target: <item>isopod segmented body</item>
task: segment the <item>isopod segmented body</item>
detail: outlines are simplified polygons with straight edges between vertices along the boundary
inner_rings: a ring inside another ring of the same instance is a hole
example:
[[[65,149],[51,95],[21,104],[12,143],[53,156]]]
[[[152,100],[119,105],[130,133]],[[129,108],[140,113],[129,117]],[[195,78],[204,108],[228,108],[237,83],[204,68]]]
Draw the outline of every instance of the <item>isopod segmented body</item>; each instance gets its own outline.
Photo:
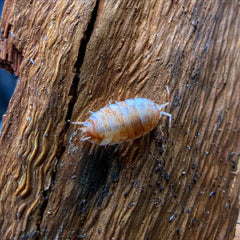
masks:
[[[90,117],[84,122],[71,122],[74,124],[80,124],[84,126],[81,129],[83,134],[81,140],[84,141],[88,140],[93,143],[96,143],[100,145],[111,145],[125,141],[135,139],[147,133],[157,126],[159,119],[162,115],[168,115],[170,124],[171,124],[171,114],[161,111],[161,109],[168,105],[168,101],[162,105],[155,104],[152,100],[145,98],[136,98],[132,99],[128,99],[124,101],[116,102],[105,107],[96,112],[90,112]]]

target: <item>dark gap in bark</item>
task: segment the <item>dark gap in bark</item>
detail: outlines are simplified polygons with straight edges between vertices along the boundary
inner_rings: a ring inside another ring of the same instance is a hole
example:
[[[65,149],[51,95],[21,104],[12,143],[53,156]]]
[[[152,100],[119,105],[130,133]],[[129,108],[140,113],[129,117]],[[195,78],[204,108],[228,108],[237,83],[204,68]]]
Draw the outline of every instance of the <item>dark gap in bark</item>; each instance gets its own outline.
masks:
[[[80,81],[80,70],[83,63],[86,51],[87,45],[91,37],[94,27],[95,21],[96,21],[99,2],[99,0],[98,0],[93,10],[92,15],[85,33],[81,43],[80,46],[77,60],[75,64],[76,72],[76,73],[71,86],[69,95],[73,97],[72,98],[69,103],[69,106],[68,111],[66,117],[66,126],[61,133],[59,139],[64,139],[64,136],[70,124],[69,119],[71,119],[72,114],[74,106],[75,101],[76,103],[78,85]],[[45,191],[43,191],[43,195],[44,199],[42,204],[40,208],[39,218],[39,222],[37,226],[37,228],[40,234],[41,234],[41,224],[44,214],[46,207],[47,209],[48,197],[49,193],[55,184],[56,174],[56,168],[52,173],[51,179],[52,179],[50,187]],[[64,153],[65,151],[64,141],[60,141],[59,144],[59,149],[56,155],[57,158],[59,162],[59,160]]]
[[[72,98],[70,101],[68,111],[66,117],[66,121],[67,127],[66,125],[67,129],[69,125],[70,124],[69,119],[71,119],[72,114],[74,106],[74,104],[76,101],[77,97],[77,93],[78,85],[80,81],[80,76],[81,70],[80,70],[84,60],[86,51],[87,45],[91,37],[94,27],[94,26],[97,16],[99,1],[100,0],[98,0],[93,10],[91,20],[90,18],[89,24],[87,28],[81,43],[80,46],[77,60],[75,64],[76,72],[76,74],[73,80],[70,91],[69,95],[73,97]]]
[[[41,230],[40,225],[42,221],[43,215],[48,203],[48,190],[46,190],[42,192],[43,198],[43,202],[40,208],[39,218],[39,222],[35,225],[37,225],[38,234],[41,234]],[[38,240],[38,237],[37,238]]]

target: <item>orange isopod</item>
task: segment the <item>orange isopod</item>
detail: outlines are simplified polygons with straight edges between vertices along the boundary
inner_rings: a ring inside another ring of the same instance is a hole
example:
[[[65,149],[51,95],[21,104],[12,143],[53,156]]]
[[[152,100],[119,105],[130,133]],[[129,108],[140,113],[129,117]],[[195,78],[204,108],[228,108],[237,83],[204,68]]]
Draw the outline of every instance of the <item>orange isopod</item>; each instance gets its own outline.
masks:
[[[123,142],[123,141],[135,139],[151,131],[155,127],[157,126],[159,119],[163,114],[169,117],[169,122],[171,125],[171,120],[172,114],[167,113],[160,110],[170,103],[169,102],[159,105],[155,103],[151,100],[146,98],[135,98],[133,99],[128,99],[124,101],[116,102],[104,107],[96,112],[90,112],[90,117],[84,122],[72,122],[72,124],[80,124],[84,126],[81,127],[82,135],[81,141],[89,141],[101,145],[111,145]]]

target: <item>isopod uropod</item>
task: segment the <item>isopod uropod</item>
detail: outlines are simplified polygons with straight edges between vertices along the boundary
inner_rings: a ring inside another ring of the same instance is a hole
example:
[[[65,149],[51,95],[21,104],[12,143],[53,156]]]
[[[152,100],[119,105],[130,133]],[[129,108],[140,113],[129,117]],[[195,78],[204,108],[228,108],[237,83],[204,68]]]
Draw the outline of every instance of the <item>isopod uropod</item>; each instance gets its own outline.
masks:
[[[90,112],[90,117],[84,122],[72,122],[72,124],[78,124],[82,125],[81,130],[83,134],[82,135],[81,141],[89,141],[101,145],[111,145],[123,142],[123,141],[135,139],[151,131],[155,127],[157,126],[159,119],[163,114],[169,117],[169,122],[171,125],[171,114],[161,111],[162,107],[163,108],[170,103],[169,102],[159,105],[155,103],[151,100],[146,98],[135,98],[133,99],[128,99],[124,101],[116,102],[102,108],[96,112]]]

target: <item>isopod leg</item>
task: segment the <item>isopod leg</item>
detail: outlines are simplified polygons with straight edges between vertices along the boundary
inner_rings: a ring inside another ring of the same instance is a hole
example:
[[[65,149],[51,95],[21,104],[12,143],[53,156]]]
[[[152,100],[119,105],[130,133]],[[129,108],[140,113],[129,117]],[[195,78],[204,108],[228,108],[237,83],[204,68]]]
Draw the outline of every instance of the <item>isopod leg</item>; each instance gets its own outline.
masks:
[[[159,110],[160,110],[165,107],[165,106],[169,104],[169,102],[167,102],[161,105],[157,105]]]
[[[166,86],[167,95],[167,99],[168,103],[170,99],[170,93],[169,88],[170,87]]]
[[[161,111],[160,114],[160,119],[162,115],[164,115],[168,117],[169,117],[169,131],[171,127],[172,118],[172,114]]]

